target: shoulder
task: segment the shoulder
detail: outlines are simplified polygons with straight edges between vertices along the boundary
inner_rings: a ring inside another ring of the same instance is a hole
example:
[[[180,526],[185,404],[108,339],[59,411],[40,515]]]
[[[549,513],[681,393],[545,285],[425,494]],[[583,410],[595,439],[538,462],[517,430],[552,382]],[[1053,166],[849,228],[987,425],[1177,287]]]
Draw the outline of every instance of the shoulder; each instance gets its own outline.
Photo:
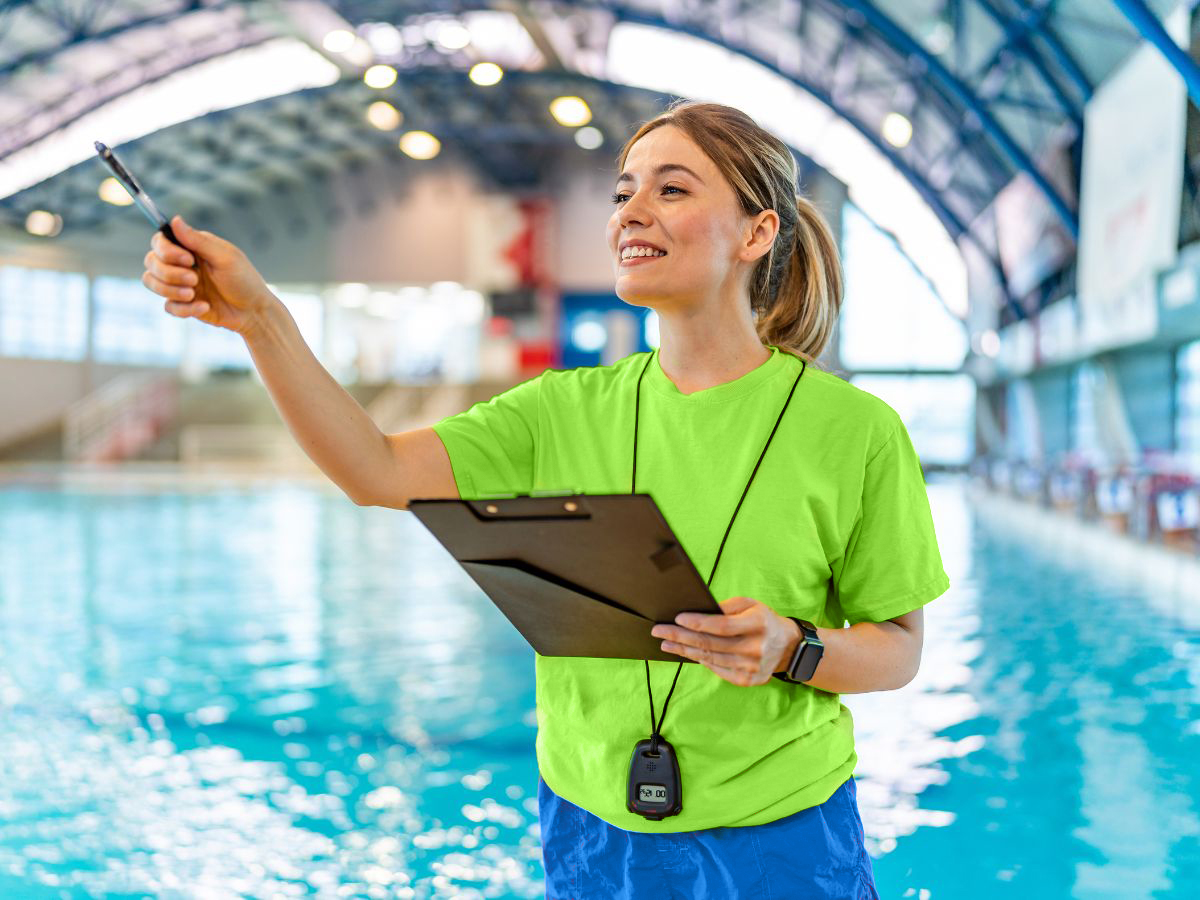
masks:
[[[568,369],[547,369],[539,376],[543,384],[543,390],[556,399],[565,400],[582,395],[597,397],[609,392],[619,392],[635,382],[652,355],[651,351],[635,352],[609,365],[581,366]]]
[[[861,445],[869,454],[879,449],[904,426],[899,414],[883,399],[855,385],[838,375],[810,363],[806,365],[801,383],[806,387],[808,411],[819,419],[823,419],[831,430]]]

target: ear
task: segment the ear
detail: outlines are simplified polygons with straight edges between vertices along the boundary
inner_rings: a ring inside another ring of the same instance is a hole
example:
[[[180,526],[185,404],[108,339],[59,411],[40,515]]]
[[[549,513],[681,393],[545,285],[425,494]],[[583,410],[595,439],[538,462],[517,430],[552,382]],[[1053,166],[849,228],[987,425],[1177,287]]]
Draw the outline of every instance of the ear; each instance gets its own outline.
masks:
[[[739,259],[748,262],[753,262],[768,253],[778,232],[780,219],[777,213],[771,209],[765,209],[749,219],[743,231],[744,242],[739,252]]]

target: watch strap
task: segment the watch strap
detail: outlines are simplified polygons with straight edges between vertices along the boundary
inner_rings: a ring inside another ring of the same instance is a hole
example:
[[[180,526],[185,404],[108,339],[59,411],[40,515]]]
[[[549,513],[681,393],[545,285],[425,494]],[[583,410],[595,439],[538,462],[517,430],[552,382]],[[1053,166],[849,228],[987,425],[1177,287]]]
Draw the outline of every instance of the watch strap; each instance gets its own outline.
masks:
[[[824,645],[819,639],[815,626],[808,621],[788,616],[800,629],[801,637],[785,671],[773,673],[773,677],[789,683],[805,683],[812,677],[823,654]]]

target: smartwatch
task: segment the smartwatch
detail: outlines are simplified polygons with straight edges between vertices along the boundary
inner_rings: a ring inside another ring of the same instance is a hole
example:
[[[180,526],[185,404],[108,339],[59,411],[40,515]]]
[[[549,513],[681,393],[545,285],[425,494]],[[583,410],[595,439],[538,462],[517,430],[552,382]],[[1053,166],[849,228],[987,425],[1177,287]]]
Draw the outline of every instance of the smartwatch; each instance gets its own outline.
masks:
[[[824,645],[819,638],[816,629],[810,622],[789,616],[800,627],[801,638],[784,672],[773,673],[773,677],[789,683],[803,683],[812,677],[823,654]]]

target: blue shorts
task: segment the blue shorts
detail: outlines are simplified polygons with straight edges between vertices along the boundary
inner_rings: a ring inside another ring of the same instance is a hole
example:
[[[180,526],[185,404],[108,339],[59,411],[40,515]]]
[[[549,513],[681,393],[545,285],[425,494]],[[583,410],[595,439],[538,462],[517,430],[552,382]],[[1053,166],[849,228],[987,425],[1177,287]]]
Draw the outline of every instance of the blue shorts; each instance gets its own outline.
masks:
[[[824,803],[767,824],[742,827],[718,827],[678,833],[644,833],[621,830],[556,795],[539,779],[538,800],[547,900],[654,900],[711,898],[737,900],[879,900],[856,801],[856,786],[852,776]]]

